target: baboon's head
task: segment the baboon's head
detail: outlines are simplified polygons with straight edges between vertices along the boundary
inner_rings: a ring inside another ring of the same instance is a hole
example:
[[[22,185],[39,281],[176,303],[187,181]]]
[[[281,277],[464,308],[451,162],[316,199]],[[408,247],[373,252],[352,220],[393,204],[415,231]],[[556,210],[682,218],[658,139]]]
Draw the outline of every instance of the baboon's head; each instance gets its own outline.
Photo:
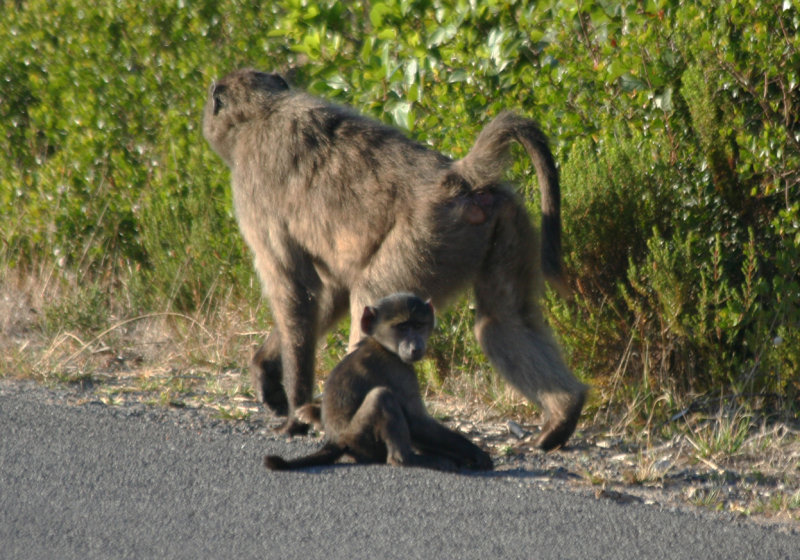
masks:
[[[427,341],[434,327],[434,311],[431,303],[411,294],[395,294],[382,299],[374,306],[369,306],[364,309],[361,321],[362,331],[379,342],[384,348],[400,357],[405,363],[412,363],[421,359],[425,355]]]
[[[280,95],[289,90],[289,86],[280,75],[260,72],[252,69],[240,69],[211,84],[204,111],[203,128],[204,137],[229,166],[232,165],[232,153],[238,129],[242,124],[260,116],[268,114],[276,95]]]

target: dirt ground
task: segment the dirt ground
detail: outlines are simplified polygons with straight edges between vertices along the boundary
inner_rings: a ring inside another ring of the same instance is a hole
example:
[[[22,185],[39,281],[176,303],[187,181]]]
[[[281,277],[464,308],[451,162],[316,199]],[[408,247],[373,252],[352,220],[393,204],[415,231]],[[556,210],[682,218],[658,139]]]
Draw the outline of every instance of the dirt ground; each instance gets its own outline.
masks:
[[[543,453],[534,446],[538,426],[499,418],[476,421],[467,413],[456,416],[448,423],[472,436],[490,450],[498,469],[522,469],[540,474],[544,481],[555,481],[568,486],[590,490],[599,499],[609,499],[620,502],[639,502],[656,505],[701,507],[711,510],[746,516],[765,522],[785,523],[800,530],[800,430],[784,424],[771,426],[764,429],[772,434],[769,447],[763,446],[760,452],[746,450],[729,457],[709,459],[699,457],[695,445],[689,437],[680,435],[654,445],[639,445],[608,433],[602,426],[582,425],[565,448],[549,453]]]

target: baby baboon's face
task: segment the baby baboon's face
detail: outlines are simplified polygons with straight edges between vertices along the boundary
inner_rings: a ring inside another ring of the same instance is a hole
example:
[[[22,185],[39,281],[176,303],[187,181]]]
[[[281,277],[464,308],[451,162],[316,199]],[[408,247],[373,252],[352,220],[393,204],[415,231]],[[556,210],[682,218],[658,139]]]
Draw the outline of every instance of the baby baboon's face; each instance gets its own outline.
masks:
[[[407,363],[412,363],[421,359],[425,354],[427,341],[433,329],[434,323],[434,314],[432,305],[411,294],[396,294],[380,300],[374,307],[366,307],[362,318],[362,331],[374,338],[389,351],[399,356],[401,360]]]

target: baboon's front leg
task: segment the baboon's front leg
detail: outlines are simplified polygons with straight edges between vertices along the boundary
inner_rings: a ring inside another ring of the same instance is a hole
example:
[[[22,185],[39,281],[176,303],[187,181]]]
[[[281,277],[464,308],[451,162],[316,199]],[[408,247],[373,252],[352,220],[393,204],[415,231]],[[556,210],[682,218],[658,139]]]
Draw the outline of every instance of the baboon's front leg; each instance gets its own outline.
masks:
[[[287,405],[288,418],[281,431],[292,434],[306,432],[309,426],[296,420],[294,412],[297,408],[311,401],[313,385],[314,365],[317,334],[318,301],[312,292],[299,283],[290,279],[280,282],[276,280],[268,296],[278,336],[270,336],[254,358],[254,377],[258,374],[263,388],[265,381],[268,387],[263,397],[279,394],[275,400],[279,401],[280,394],[274,386],[276,380],[282,381],[283,390]],[[276,349],[280,354],[280,368],[277,367]]]
[[[280,335],[277,327],[273,327],[271,332],[255,353],[250,364],[250,377],[252,386],[256,393],[257,400],[267,405],[275,414],[283,416],[288,415],[289,405],[283,385],[283,376]]]
[[[286,281],[281,289],[269,297],[280,342],[275,343],[280,352],[280,369],[283,394],[286,400],[288,418],[281,431],[292,434],[305,433],[308,429],[308,420],[302,413],[299,418],[296,411],[312,402],[315,356],[318,338],[340,319],[347,307],[348,295],[345,290],[317,284],[313,292],[298,284],[293,285]],[[268,364],[274,368],[266,371],[268,374],[275,371],[275,358]],[[266,343],[268,350],[274,352],[270,336]],[[266,375],[266,379],[269,384],[276,378]]]

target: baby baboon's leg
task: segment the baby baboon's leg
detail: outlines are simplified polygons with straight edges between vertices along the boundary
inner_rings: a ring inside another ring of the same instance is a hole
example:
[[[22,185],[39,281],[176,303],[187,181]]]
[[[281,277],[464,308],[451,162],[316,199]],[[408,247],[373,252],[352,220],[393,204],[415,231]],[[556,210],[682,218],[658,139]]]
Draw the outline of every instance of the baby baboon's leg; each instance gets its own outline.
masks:
[[[433,456],[443,457],[452,462],[455,466],[486,470],[490,470],[494,467],[491,457],[484,451],[461,434],[446,427],[426,415],[426,417],[414,417],[409,420],[411,435],[414,447],[426,454]]]
[[[369,392],[356,413],[351,420],[345,433],[341,434],[338,440],[358,462],[385,462],[390,465],[399,466],[417,466],[447,470],[451,470],[456,466],[446,458],[420,455],[413,452],[411,444],[411,438],[406,417],[396,395],[388,387],[376,387]]]
[[[314,402],[310,403],[306,403],[295,410],[295,418],[301,422],[312,426],[317,430],[322,430],[324,428],[321,417],[321,407],[319,403]]]
[[[410,436],[407,423],[401,407],[391,389],[384,387],[376,387],[369,391],[344,432],[337,438],[359,462],[385,462],[392,465],[400,465],[407,464],[413,454],[410,443]]]
[[[543,408],[546,420],[538,445],[547,451],[562,446],[573,433],[582,409],[587,389],[567,367],[552,333],[543,321],[537,299],[542,286],[542,276],[538,268],[539,258],[538,244],[535,233],[523,208],[514,201],[510,200],[504,203],[496,226],[493,246],[482,266],[475,285],[477,312],[475,328],[476,337],[492,363],[512,385]]]

